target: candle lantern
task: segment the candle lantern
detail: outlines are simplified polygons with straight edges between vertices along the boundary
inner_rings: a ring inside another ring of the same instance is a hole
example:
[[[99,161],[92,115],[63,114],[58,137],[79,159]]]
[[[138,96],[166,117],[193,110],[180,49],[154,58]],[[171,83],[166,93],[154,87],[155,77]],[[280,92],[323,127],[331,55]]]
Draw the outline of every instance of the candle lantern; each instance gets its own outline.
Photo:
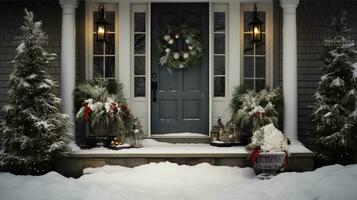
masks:
[[[98,18],[96,22],[95,20],[96,30],[96,40],[99,41],[105,42],[107,39],[108,31],[108,27],[110,24],[110,23],[106,21],[105,17],[105,13],[104,6],[103,4],[99,4],[98,10],[99,14],[99,20]]]
[[[262,30],[263,22],[259,19],[257,11],[257,7],[255,3],[254,5],[254,10],[253,12],[251,21],[248,24],[249,33],[251,34],[251,42],[255,44],[262,41]]]

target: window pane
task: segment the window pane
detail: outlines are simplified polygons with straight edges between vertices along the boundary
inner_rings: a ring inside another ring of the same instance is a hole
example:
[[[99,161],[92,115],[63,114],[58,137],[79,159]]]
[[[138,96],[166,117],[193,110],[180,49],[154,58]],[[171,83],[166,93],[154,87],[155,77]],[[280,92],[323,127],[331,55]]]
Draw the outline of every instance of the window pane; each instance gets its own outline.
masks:
[[[259,90],[265,89],[266,85],[265,84],[265,79],[262,80],[258,79],[260,80],[256,80],[256,91],[261,91]]]
[[[105,60],[105,77],[110,78],[116,77],[115,76],[114,70],[115,66],[115,57],[106,57]]]
[[[145,18],[145,13],[135,13],[134,20],[134,31],[137,32],[145,32],[145,21],[146,23]]]
[[[217,75],[225,75],[225,56],[214,56],[214,74]]]
[[[134,93],[135,97],[145,97],[145,77],[135,77],[134,82],[135,80],[134,86],[135,84]]]
[[[244,77],[247,78],[253,78],[254,76],[254,58],[252,57],[244,57]]]
[[[217,97],[224,97],[225,95],[225,77],[215,77],[214,80],[214,96]]]
[[[105,43],[106,47],[106,54],[113,54],[111,55],[115,54],[115,34],[108,34],[108,41]]]
[[[214,31],[225,31],[225,13],[223,12],[215,12],[214,15]]]
[[[145,52],[145,34],[135,34],[134,45],[134,53],[137,54],[144,54]]]
[[[262,38],[263,40],[261,42],[256,44],[256,55],[264,55],[266,54],[265,49],[265,35],[264,33]]]
[[[248,32],[249,31],[248,24],[251,20],[252,18],[252,13],[254,12],[249,11],[245,11],[244,14],[244,32]]]
[[[257,15],[258,13],[258,17],[263,23],[262,28],[262,32],[265,32],[265,12],[258,12]]]
[[[108,30],[111,32],[115,32],[115,12],[111,11],[107,11],[109,12],[105,12],[105,18],[110,24],[108,26]]]
[[[251,43],[251,36],[248,34],[244,34],[244,55],[252,55],[253,53],[253,45]]]
[[[245,89],[253,90],[254,88],[254,79],[244,79],[244,85]]]
[[[101,77],[99,78],[103,77],[103,57],[94,57],[93,60],[93,76],[96,77]]]
[[[93,54],[98,55],[103,55],[104,51],[103,53],[103,44],[105,44],[101,41],[97,41],[96,39],[96,35],[94,33],[93,38]]]
[[[134,74],[137,75],[145,75],[145,56],[135,56],[134,59]]]
[[[217,54],[224,54],[225,52],[225,34],[215,34],[214,37],[214,53]]]
[[[97,28],[95,23],[94,22],[98,20],[99,18],[99,12],[95,11],[97,12],[93,12],[93,33],[94,32],[98,31],[95,29]]]
[[[265,78],[266,74],[266,64],[265,59],[267,58],[263,57],[257,57],[256,60],[256,78]]]

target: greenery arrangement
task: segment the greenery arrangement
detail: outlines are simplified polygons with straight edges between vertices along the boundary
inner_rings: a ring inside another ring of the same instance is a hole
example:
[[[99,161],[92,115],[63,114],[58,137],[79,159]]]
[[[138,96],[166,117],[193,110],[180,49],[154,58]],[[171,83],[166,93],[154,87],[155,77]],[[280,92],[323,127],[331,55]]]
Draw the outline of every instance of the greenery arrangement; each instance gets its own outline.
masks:
[[[168,25],[166,30],[160,34],[161,39],[158,44],[158,50],[160,55],[159,62],[161,66],[165,65],[171,68],[177,69],[181,69],[194,66],[197,61],[202,55],[202,45],[200,39],[199,33],[196,29],[191,26],[184,23],[179,25]]]
[[[67,144],[70,140],[67,130],[72,126],[68,115],[59,112],[59,108],[61,101],[55,94],[55,90],[58,85],[53,80],[46,70],[54,59],[56,55],[47,53],[42,46],[47,43],[47,36],[42,30],[42,22],[35,22],[33,13],[25,10],[24,24],[21,27],[22,34],[20,44],[16,50],[16,55],[11,64],[14,69],[10,76],[9,104],[4,106],[1,113],[2,121],[0,131],[0,167],[16,174],[32,174],[34,175],[43,174],[50,171],[55,157],[66,154],[69,150]]]
[[[230,108],[232,112],[232,120],[236,123],[238,128],[244,132],[248,133],[252,133],[265,125],[273,123],[278,128],[279,117],[280,119],[283,109],[283,100],[281,92],[279,88],[275,89],[265,89],[258,92],[250,90],[246,90],[242,87],[236,87],[230,104]]]
[[[86,81],[80,84],[75,88],[74,93],[77,111],[78,109],[77,118],[86,120],[86,122],[90,124],[91,127],[99,127],[103,124],[107,126],[110,124],[114,124],[116,129],[130,130],[133,117],[125,101],[124,96],[122,90],[122,84],[114,80],[95,79],[95,80]]]
[[[353,49],[354,41],[350,39],[351,33],[351,29],[346,25],[347,17],[347,12],[342,12],[339,18],[334,18],[330,27],[330,35],[324,41],[323,46],[324,54],[323,52],[321,71],[322,76],[315,96],[315,102],[312,117],[312,131],[315,137],[315,143],[318,148],[317,153],[318,163],[323,165],[339,163],[340,164],[349,164],[355,162],[354,157],[356,153],[357,135],[357,56],[357,51]]]

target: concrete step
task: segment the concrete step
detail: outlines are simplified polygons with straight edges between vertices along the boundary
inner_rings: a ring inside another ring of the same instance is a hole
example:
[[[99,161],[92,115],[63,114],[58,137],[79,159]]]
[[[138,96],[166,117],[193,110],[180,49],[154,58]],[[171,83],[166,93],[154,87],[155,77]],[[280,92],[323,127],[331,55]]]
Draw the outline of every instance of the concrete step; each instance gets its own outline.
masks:
[[[228,147],[215,147],[208,144],[172,144],[153,141],[148,142],[146,141],[143,148],[136,148],[117,150],[111,150],[104,148],[97,148],[85,150],[81,150],[73,152],[66,157],[62,157],[57,160],[56,169],[58,172],[66,176],[77,177],[81,176],[84,168],[91,167],[100,167],[106,165],[118,165],[128,167],[134,167],[150,163],[151,162],[171,162],[184,165],[194,165],[205,162],[212,165],[223,166],[234,166],[243,167],[247,166],[247,159],[249,152],[247,152],[244,146]],[[288,167],[288,171],[306,171],[313,170],[313,153],[296,140],[292,142],[289,148],[289,154],[290,152]]]

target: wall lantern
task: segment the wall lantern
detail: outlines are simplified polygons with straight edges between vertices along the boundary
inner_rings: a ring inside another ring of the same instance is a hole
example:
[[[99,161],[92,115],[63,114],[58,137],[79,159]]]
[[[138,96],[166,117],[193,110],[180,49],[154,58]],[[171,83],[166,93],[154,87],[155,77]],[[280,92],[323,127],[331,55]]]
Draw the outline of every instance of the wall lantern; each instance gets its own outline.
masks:
[[[96,28],[96,40],[99,41],[104,41],[104,43],[107,39],[108,31],[108,25],[110,25],[111,24],[107,22],[105,18],[105,13],[104,6],[103,4],[99,4],[98,10],[99,14],[99,18],[96,22],[95,20]]]
[[[254,5],[254,9],[251,21],[248,24],[249,33],[251,34],[251,42],[255,44],[261,42],[262,40],[262,28],[263,22],[258,18],[257,13],[257,7],[255,3]]]

